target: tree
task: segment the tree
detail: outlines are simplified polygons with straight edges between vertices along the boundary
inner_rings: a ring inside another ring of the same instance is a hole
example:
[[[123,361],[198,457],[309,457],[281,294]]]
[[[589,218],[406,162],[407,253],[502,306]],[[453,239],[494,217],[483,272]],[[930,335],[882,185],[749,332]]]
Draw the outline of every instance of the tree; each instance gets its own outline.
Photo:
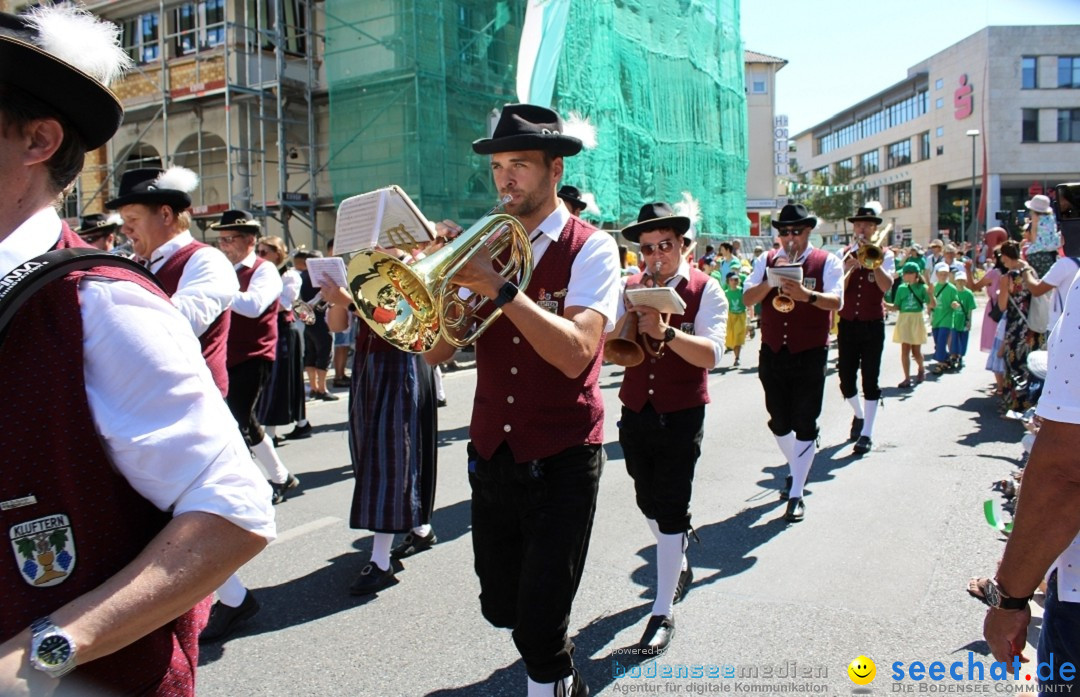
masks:
[[[848,167],[836,167],[833,174],[798,172],[797,165],[792,164],[792,173],[795,179],[789,198],[794,201],[802,203],[824,221],[841,221],[845,236],[847,232],[847,218],[854,213],[857,207],[863,203],[863,179],[855,177],[852,169]]]

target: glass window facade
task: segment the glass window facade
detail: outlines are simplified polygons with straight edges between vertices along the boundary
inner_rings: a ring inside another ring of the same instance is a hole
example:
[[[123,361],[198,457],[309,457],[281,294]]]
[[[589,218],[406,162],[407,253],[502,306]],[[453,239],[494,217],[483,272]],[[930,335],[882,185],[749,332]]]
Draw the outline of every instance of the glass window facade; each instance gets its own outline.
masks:
[[[890,169],[911,163],[911,138],[888,145],[888,153],[887,168]]]
[[[930,159],[931,153],[930,132],[927,131],[919,135],[920,161]]]
[[[175,41],[176,55],[185,55],[220,45],[225,42],[225,0],[206,0],[196,3],[185,3],[174,11],[177,34]]]
[[[867,152],[859,156],[859,172],[860,176],[864,176],[875,173],[879,171],[879,150],[875,149]]]
[[[928,101],[927,91],[923,89],[916,94],[886,107],[826,135],[816,138],[817,154],[823,154],[835,149],[849,145],[869,136],[919,117],[926,113]]]
[[[159,36],[160,32],[160,18],[157,12],[149,12],[124,20],[122,24],[122,38],[123,48],[135,62],[141,64],[155,61],[160,58]]]
[[[1076,88],[1080,87],[1080,56],[1060,56],[1058,59],[1058,88]]]
[[[1028,109],[1026,108],[1022,110],[1022,142],[1038,142],[1039,138],[1038,117],[1038,109]]]
[[[1064,109],[1058,111],[1058,142],[1080,142],[1080,109]]]
[[[907,208],[911,206],[911,182],[907,181],[894,184],[889,186],[889,209]]]
[[[1021,73],[1022,75],[1022,89],[1035,89],[1038,87],[1037,80],[1037,58],[1028,56],[1022,57]]]

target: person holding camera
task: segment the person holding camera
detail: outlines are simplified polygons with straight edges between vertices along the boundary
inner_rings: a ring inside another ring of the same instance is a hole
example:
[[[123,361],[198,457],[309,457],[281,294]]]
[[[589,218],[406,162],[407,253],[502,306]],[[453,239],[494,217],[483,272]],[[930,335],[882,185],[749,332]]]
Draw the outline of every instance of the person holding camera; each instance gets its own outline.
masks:
[[[1032,293],[1026,288],[1022,276],[1028,266],[1020,257],[1019,243],[1009,240],[1001,246],[1002,263],[1008,271],[1000,287],[997,306],[1004,312],[1005,330],[1000,353],[1005,363],[1003,400],[1007,409],[1021,412],[1032,406],[1028,391],[1030,376],[1027,364],[1027,358],[1031,351],[1045,349],[1046,334],[1031,330],[1028,317],[1031,307]]]

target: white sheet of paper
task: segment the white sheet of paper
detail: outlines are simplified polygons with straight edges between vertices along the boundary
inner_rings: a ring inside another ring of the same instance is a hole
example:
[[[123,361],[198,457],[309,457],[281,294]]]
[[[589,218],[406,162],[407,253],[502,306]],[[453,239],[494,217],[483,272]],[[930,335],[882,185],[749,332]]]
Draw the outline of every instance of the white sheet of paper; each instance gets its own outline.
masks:
[[[423,214],[400,187],[394,185],[346,199],[339,206],[335,229],[335,252],[344,254],[381,247],[385,248],[396,247],[408,251],[413,247],[434,239],[435,227]]]
[[[673,287],[661,287],[659,288],[633,288],[626,291],[627,300],[635,306],[642,305],[654,308],[663,313],[676,314],[682,315],[685,311],[686,304]]]
[[[346,267],[343,259],[335,256],[326,258],[308,258],[307,263],[308,272],[313,284],[317,287],[322,286],[322,278],[325,276],[338,286],[348,288],[349,286],[346,275]]]
[[[801,283],[803,279],[803,270],[802,266],[796,266],[782,266],[768,267],[766,270],[768,283],[770,287],[780,287],[780,279],[784,278],[788,278],[797,282]]]

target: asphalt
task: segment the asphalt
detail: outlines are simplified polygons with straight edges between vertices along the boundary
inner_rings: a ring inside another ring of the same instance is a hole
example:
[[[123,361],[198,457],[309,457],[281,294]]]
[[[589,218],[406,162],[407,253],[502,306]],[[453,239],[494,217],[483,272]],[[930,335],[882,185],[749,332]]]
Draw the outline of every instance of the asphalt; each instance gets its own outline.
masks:
[[[982,607],[963,592],[968,576],[992,573],[1002,551],[1002,538],[982,519],[981,502],[995,495],[988,486],[1013,471],[1021,455],[1021,425],[1001,418],[988,392],[992,379],[977,348],[977,324],[965,371],[929,379],[914,390],[900,390],[899,346],[887,341],[883,364],[884,406],[879,413],[873,452],[859,459],[846,441],[852,413],[839,394],[831,351],[819,453],[808,484],[806,521],[787,525],[777,493],[786,471],[769,430],[756,369],[757,340],[748,344],[739,370],[730,369],[731,354],[710,377],[710,404],[692,504],[693,523],[702,542],[689,546],[697,580],[676,612],[677,633],[668,654],[638,670],[686,670],[689,677],[652,677],[637,672],[617,651],[636,643],[648,617],[655,580],[654,542],[636,506],[617,437],[619,367],[603,370],[606,463],[589,557],[570,623],[576,662],[593,695],[825,692],[884,694],[928,685],[891,679],[894,662],[976,660],[991,663],[981,637]],[[298,492],[277,508],[280,538],[240,572],[263,606],[259,614],[226,643],[203,647],[199,677],[201,695],[427,695],[473,697],[525,694],[525,673],[508,631],[491,628],[480,616],[470,540],[465,451],[475,378],[470,354],[458,354],[458,369],[445,373],[449,406],[439,410],[440,448],[435,526],[440,544],[404,562],[399,584],[369,599],[348,596],[348,585],[370,555],[371,535],[347,526],[353,482],[347,447],[346,401],[309,403],[315,436],[280,448],[283,461],[302,479]],[[865,688],[852,684],[845,669],[860,654],[877,662],[877,678]]]

